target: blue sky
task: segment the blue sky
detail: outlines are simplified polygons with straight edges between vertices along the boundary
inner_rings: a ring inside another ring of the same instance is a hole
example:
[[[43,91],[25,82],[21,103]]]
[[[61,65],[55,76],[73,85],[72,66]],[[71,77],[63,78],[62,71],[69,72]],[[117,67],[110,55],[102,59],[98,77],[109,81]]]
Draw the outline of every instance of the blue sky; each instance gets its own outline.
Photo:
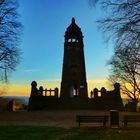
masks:
[[[75,17],[76,23],[81,29],[83,33],[84,37],[84,45],[85,57],[87,80],[103,80],[107,78],[109,71],[108,72],[109,67],[106,66],[107,60],[109,60],[112,54],[112,47],[104,43],[103,34],[99,31],[97,27],[96,20],[103,16],[103,11],[98,10],[98,6],[95,8],[91,8],[88,4],[88,0],[20,0],[20,5],[18,10],[21,16],[20,19],[24,27],[22,36],[21,37],[21,42],[20,47],[23,53],[22,56],[22,60],[16,71],[11,74],[10,79],[11,84],[30,85],[31,81],[35,80],[41,83],[46,82],[46,85],[54,82],[54,84],[60,84],[61,77],[62,71],[63,55],[64,45],[64,35],[67,27],[70,25],[72,17]]]

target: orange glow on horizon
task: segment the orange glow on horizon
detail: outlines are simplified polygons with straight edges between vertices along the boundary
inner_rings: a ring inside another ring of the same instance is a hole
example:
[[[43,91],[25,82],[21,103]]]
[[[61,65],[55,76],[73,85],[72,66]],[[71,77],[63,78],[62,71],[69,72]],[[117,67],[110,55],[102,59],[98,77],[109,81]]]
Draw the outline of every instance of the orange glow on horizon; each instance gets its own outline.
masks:
[[[30,96],[31,88],[31,86],[29,85],[13,84],[12,84],[8,85],[8,86],[5,94],[2,94],[2,96]],[[99,90],[103,87],[104,87],[108,90],[112,90],[113,88],[114,87],[109,88],[107,84],[107,80],[87,80],[88,86],[88,95],[90,98],[90,94],[91,90],[95,89],[93,88],[98,88]],[[44,88],[45,90],[45,88],[50,89],[50,88],[53,89],[57,87],[59,88],[59,94],[60,92],[60,82],[56,81],[58,82],[51,82],[46,85],[46,84],[44,81],[41,85],[38,81],[38,86],[37,86],[39,89],[39,86],[43,86]],[[126,96],[124,95],[122,95],[122,98],[126,98]]]
[[[6,96],[30,96],[30,84],[29,86],[27,85],[13,84],[11,84],[7,86],[5,92],[4,90],[5,93],[1,95]]]

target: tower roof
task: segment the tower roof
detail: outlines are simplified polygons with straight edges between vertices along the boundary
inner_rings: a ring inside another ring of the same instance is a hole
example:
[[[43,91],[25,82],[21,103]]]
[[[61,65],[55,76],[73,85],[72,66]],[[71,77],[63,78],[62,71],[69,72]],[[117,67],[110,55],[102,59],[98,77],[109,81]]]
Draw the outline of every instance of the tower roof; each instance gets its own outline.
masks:
[[[82,35],[81,28],[80,30],[79,26],[76,24],[75,19],[73,16],[71,23],[68,27],[65,33],[66,36],[76,36],[79,35],[77,36]]]

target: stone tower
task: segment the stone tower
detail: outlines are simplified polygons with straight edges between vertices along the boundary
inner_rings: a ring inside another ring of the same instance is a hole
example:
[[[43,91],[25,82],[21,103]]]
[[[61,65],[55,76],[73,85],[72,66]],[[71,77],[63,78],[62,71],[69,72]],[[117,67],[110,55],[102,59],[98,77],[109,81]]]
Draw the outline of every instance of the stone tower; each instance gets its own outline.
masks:
[[[83,36],[81,30],[77,25],[74,18],[72,18],[72,22],[67,29],[65,33],[64,52],[63,63],[62,78],[61,85],[61,89],[60,98],[67,98],[78,97],[83,99],[84,98],[88,98],[87,84],[86,79],[85,61],[84,58],[84,51]]]

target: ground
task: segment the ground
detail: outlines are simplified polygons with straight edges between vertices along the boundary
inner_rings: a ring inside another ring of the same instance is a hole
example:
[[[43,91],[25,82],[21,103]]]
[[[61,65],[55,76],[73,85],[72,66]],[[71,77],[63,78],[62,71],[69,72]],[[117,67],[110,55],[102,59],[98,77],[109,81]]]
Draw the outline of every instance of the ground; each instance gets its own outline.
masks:
[[[129,125],[129,127],[123,127],[121,122],[121,127],[120,127],[116,129],[115,128],[111,128],[109,122],[106,128],[102,127],[102,124],[95,123],[93,124],[82,124],[80,128],[79,128],[77,123],[76,122],[76,115],[108,115],[111,113],[109,112],[102,111],[80,110],[55,110],[52,111],[33,111],[29,112],[25,111],[21,112],[0,112],[0,140],[7,140],[11,139],[14,140],[32,140],[30,139],[37,140],[140,140],[140,123],[137,123]],[[140,113],[120,112],[120,120],[124,114],[140,114]]]
[[[76,115],[108,115],[111,113],[108,111],[101,111],[83,110],[49,110],[47,111],[34,111],[26,112],[28,111],[12,112],[0,112],[0,125],[20,125],[37,126],[52,126],[68,128],[73,128],[78,127],[78,123],[76,121]],[[89,124],[86,123],[81,125],[83,126],[81,127],[90,126],[94,127],[98,126],[102,126],[102,124],[101,123],[97,123]],[[121,120],[123,115],[126,114],[139,114],[140,116],[140,113],[121,112],[120,112],[120,119]],[[140,123],[137,123],[133,124],[128,125],[130,126],[139,126],[140,124]],[[120,126],[124,125],[120,121]],[[109,127],[110,125],[108,122],[107,126]]]

